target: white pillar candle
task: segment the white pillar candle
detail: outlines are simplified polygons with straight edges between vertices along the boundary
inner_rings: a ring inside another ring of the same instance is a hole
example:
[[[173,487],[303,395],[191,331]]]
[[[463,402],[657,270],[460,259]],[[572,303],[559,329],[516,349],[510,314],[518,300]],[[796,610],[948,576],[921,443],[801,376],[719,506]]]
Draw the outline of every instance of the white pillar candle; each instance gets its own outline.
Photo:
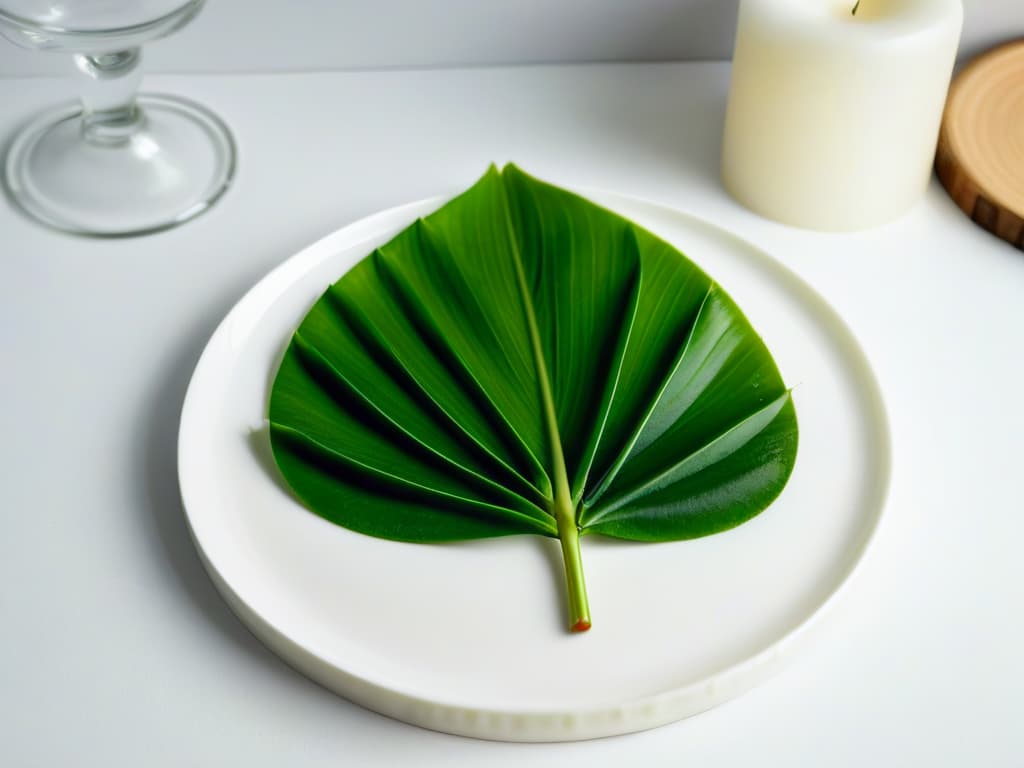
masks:
[[[899,216],[922,194],[929,180],[943,108],[959,40],[963,12],[960,0],[862,0],[853,14],[854,0],[741,0],[722,153],[722,179],[729,192],[749,209],[784,223],[819,230],[856,230],[878,225]]]

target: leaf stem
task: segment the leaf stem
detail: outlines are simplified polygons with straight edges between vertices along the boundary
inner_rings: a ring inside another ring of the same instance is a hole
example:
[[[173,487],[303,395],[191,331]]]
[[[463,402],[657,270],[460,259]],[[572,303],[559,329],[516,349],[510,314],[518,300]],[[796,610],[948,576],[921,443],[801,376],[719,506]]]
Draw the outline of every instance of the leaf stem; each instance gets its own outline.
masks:
[[[582,632],[590,629],[591,623],[589,605],[586,589],[579,544],[579,532],[575,518],[575,511],[567,494],[558,494],[555,504],[555,516],[561,545],[567,588],[568,603],[570,618],[570,631],[575,632]]]
[[[855,16],[859,7],[861,0],[856,0],[856,1],[851,11],[851,15]]]

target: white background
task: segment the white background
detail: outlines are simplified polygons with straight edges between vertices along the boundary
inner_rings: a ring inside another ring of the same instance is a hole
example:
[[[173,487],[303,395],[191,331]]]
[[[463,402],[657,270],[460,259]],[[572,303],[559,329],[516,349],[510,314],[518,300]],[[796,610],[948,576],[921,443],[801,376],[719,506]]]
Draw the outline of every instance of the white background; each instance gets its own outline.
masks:
[[[209,0],[199,19],[180,33],[146,47],[147,69],[152,72],[263,72],[392,67],[423,67],[550,62],[730,59],[738,0]],[[1024,0],[964,0],[965,22],[962,51],[966,56],[1001,40],[1024,34]],[[70,68],[68,57],[20,50],[0,44],[0,75],[62,74]]]

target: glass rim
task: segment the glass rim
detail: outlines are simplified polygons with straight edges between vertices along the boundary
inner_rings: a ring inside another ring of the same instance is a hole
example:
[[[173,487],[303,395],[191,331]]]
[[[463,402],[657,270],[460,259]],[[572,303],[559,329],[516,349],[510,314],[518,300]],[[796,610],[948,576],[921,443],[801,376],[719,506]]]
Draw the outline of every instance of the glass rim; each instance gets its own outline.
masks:
[[[206,0],[187,0],[178,7],[158,17],[139,23],[125,26],[90,29],[84,29],[44,24],[0,8],[0,25],[5,25],[22,30],[62,36],[85,38],[96,40],[142,34],[161,27],[190,12],[197,11]]]

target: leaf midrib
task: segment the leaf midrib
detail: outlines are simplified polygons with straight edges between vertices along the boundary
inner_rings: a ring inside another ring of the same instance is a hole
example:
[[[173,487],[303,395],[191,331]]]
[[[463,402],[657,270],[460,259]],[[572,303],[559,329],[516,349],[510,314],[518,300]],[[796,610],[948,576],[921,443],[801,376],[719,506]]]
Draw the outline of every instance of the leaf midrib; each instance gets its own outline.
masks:
[[[545,361],[536,314],[528,286],[518,239],[515,232],[505,179],[499,175],[500,195],[508,239],[510,244],[516,275],[517,284],[527,324],[528,333],[538,379],[544,424],[548,436],[551,466],[553,492],[550,512],[561,525],[569,524],[576,525],[576,510],[572,500],[550,379]]]

